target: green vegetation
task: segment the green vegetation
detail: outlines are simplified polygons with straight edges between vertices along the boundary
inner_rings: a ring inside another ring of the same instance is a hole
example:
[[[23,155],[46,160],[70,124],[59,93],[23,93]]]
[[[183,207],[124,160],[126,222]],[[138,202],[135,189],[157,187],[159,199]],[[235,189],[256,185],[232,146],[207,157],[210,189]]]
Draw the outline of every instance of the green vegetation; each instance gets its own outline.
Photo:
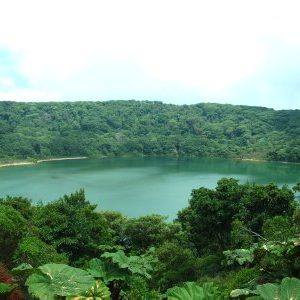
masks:
[[[188,207],[179,212],[177,220],[170,223],[162,216],[153,215],[136,218],[128,218],[117,212],[99,211],[85,199],[84,191],[78,191],[45,205],[33,206],[29,199],[8,197],[0,200],[0,235],[1,239],[0,256],[0,299],[65,299],[70,300],[117,299],[161,299],[178,300],[201,299],[205,300],[228,299],[300,299],[300,239],[299,235],[300,221],[300,209],[296,200],[298,188],[291,189],[285,186],[281,187],[275,185],[241,184],[233,178],[222,178],[215,189],[200,188],[192,191]]]
[[[181,287],[174,287],[169,289],[166,294],[169,300],[180,300],[184,299],[199,300],[215,300],[219,299],[218,292],[218,288],[214,287],[212,283],[207,283],[205,284],[201,287],[195,283],[193,282],[187,282]]]
[[[62,296],[79,295],[83,293],[93,286],[95,282],[92,276],[87,272],[83,270],[65,265],[59,264],[48,264],[38,267],[39,273],[35,273],[31,275],[27,280],[25,284],[28,288],[29,293],[35,296],[40,299],[53,299],[57,296]]]
[[[300,162],[300,110],[275,111],[267,108],[213,104],[184,105],[180,106],[146,101],[110,101],[103,102],[26,103],[0,102],[0,158],[1,162],[19,160],[33,160],[45,158],[81,156],[94,157],[132,155],[160,155],[216,157],[246,159],[259,159]]]

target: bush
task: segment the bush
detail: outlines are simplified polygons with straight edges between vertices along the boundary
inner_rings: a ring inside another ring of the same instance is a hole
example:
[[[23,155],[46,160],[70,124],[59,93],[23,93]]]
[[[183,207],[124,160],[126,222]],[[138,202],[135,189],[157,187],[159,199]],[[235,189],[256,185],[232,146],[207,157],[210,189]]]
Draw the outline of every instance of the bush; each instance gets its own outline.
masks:
[[[290,218],[281,216],[276,216],[274,217],[269,219],[264,222],[263,229],[262,227],[264,237],[270,240],[277,241],[282,241],[286,240],[294,235],[294,229],[291,222]]]
[[[238,271],[233,271],[229,273],[226,279],[224,284],[225,286],[225,291],[227,292],[228,296],[232,290],[240,288],[251,288],[256,286],[256,281],[258,278],[260,274],[259,270],[256,268],[251,268],[247,269],[242,269]]]
[[[172,242],[166,242],[161,246],[157,249],[156,253],[158,257],[159,261],[157,266],[153,275],[153,286],[160,287],[163,291],[175,284],[180,283],[178,282],[192,281],[196,279],[198,273],[197,260],[192,250],[190,249],[181,247],[178,243]]]
[[[206,255],[208,256],[203,256],[197,260],[198,272],[198,276],[202,277],[207,276],[214,276],[219,272],[222,270],[221,261],[222,263],[222,256],[214,255]]]
[[[57,253],[54,247],[48,245],[36,237],[25,237],[19,244],[16,250],[14,255],[14,259],[17,264],[26,263],[30,264],[34,267],[48,263],[64,263],[64,264],[68,263],[68,259],[66,255]]]

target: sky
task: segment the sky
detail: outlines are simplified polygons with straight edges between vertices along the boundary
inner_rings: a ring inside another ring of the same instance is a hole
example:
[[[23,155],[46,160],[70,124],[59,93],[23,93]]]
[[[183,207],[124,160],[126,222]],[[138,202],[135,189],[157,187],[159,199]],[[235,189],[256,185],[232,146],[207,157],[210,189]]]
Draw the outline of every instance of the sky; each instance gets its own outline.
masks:
[[[166,103],[185,104],[207,102],[262,106],[278,109],[300,109],[300,2],[289,0],[280,1],[258,0],[170,0],[125,0],[58,0],[0,0],[0,100],[27,101],[63,101],[128,99],[161,101]]]

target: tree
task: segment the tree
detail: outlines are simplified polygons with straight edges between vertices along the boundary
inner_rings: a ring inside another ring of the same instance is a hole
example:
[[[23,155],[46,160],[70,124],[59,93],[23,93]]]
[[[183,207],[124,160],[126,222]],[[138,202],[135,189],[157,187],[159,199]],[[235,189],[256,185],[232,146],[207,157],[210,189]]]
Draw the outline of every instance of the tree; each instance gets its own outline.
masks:
[[[4,205],[0,205],[0,239],[1,243],[0,252],[0,261],[4,263],[11,263],[11,258],[17,246],[25,231],[26,221],[18,211],[13,208],[9,206]]]
[[[9,196],[3,199],[0,198],[0,205],[5,205],[13,207],[16,210],[21,213],[21,214],[25,219],[29,219],[32,217],[33,211],[32,207],[31,206],[31,202],[29,199],[22,197],[9,197]]]
[[[66,253],[69,257],[71,261],[75,261],[84,255],[96,256],[98,252],[98,247],[99,245],[108,243],[109,236],[107,233],[107,224],[104,218],[95,211],[96,205],[91,205],[85,198],[84,190],[81,190],[70,195],[66,195],[58,200],[38,208],[33,218],[34,223],[39,229],[39,237],[46,243],[54,246],[59,253]]]
[[[280,188],[273,184],[264,185],[252,184],[238,184],[237,180],[230,178],[223,178],[218,182],[215,190],[204,188],[200,188],[192,191],[192,196],[189,202],[189,206],[178,213],[178,219],[181,223],[184,229],[188,231],[191,240],[195,245],[199,253],[205,253],[213,249],[221,251],[235,246],[232,239],[233,229],[232,225],[237,225],[233,220],[238,220],[248,230],[261,234],[264,221],[270,218],[280,215],[287,217],[291,217],[295,209],[296,205],[293,192],[288,187],[284,186]]]
[[[98,212],[101,216],[102,217],[106,220],[108,228],[108,232],[111,236],[111,242],[116,245],[122,245],[126,246],[127,244],[127,237],[125,234],[126,225],[128,221],[128,220],[125,216],[118,212],[110,211],[100,211],[102,212]]]
[[[58,254],[53,246],[48,245],[36,237],[26,237],[20,241],[14,255],[14,262],[17,264],[26,263],[32,265],[33,267],[37,267],[43,264],[50,263],[68,263],[68,258],[63,254]]]
[[[263,225],[262,229],[263,233],[263,236],[269,240],[278,241],[283,241],[294,236],[295,232],[295,228],[293,226],[291,218],[286,217],[282,216],[276,216],[274,217],[266,220]]]
[[[218,183],[215,191],[203,187],[198,189],[193,190],[189,203],[189,207],[178,213],[178,219],[189,233],[191,239],[200,253],[203,253],[215,246],[218,250],[225,250],[230,244],[230,236],[231,224],[234,219],[234,216],[240,211],[240,200],[244,187],[239,185],[238,180],[222,178]]]
[[[243,207],[243,209],[239,215],[241,219],[245,222],[246,226],[250,227],[255,232],[261,233],[262,227],[265,220],[272,217],[281,215],[286,216],[292,216],[295,209],[296,205],[293,192],[287,186],[279,187],[274,184],[270,184],[264,185],[253,184],[248,186],[241,200]]]
[[[158,215],[151,215],[147,216],[128,220],[126,225],[125,234],[127,238],[127,246],[138,252],[142,251],[146,251],[149,247],[161,245],[165,241],[179,238],[181,234],[181,228],[180,224],[174,224],[166,222],[166,217]]]
[[[197,279],[198,272],[197,263],[197,259],[195,255],[192,250],[188,248],[184,248],[176,242],[169,242],[167,241],[156,249],[156,254],[158,258],[159,262],[156,267],[153,276],[152,284],[157,288],[160,288],[161,290],[165,290],[170,287],[177,283],[188,281],[192,281]]]

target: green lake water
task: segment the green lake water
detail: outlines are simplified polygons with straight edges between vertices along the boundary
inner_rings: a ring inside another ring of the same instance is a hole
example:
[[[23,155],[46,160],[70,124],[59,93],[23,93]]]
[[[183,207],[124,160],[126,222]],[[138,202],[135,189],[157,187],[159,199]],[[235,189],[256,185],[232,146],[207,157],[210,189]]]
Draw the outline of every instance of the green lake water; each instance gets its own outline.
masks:
[[[110,158],[112,159],[55,161],[42,163],[35,165],[19,166],[0,168],[0,197],[9,196],[24,196],[32,199],[33,203],[41,201],[45,203],[58,198],[63,195],[83,188],[89,201],[98,205],[98,209],[105,210],[116,210],[132,217],[155,213],[165,215],[172,219],[176,216],[177,211],[187,206],[189,197],[192,189],[203,186],[211,188],[215,187],[218,180],[223,177],[231,177],[239,179],[243,183],[247,182],[287,184],[291,186],[300,181],[300,164],[240,161],[217,159],[192,158],[188,159],[166,158]]]

